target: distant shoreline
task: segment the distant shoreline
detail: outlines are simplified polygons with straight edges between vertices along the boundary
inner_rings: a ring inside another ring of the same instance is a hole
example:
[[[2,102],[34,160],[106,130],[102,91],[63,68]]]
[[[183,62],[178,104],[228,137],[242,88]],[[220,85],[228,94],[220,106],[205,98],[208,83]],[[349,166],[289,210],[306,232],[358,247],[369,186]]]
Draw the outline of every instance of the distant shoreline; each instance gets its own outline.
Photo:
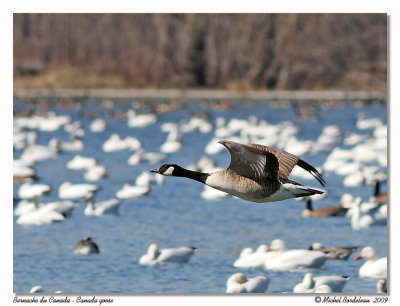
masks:
[[[187,100],[231,100],[278,101],[348,101],[376,102],[387,103],[387,93],[384,91],[347,91],[331,90],[327,91],[307,90],[295,90],[291,91],[271,90],[242,90],[244,91],[230,90],[188,89],[19,89],[14,91],[14,100],[58,99],[110,99],[114,100],[125,99],[141,99],[156,100],[160,99]]]

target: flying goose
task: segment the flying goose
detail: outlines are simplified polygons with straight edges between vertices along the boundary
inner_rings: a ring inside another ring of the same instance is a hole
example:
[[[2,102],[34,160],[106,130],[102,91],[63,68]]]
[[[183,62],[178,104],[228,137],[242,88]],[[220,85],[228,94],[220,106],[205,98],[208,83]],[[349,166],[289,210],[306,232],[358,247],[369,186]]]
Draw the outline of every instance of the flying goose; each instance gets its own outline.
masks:
[[[323,191],[304,186],[287,178],[295,165],[299,166],[311,173],[319,182],[323,186],[325,186],[325,181],[316,169],[295,155],[269,147],[256,144],[246,145],[240,144],[232,141],[220,140],[219,142],[227,148],[231,155],[231,160],[229,168],[211,173],[202,173],[185,169],[175,164],[165,164],[156,169],[150,171],[168,176],[186,177],[200,182],[219,190],[249,201],[261,203],[266,202],[278,201],[297,197],[301,197],[325,193]]]
[[[342,216],[344,216],[347,211],[347,209],[339,205],[335,206],[326,206],[315,209],[313,209],[312,205],[312,201],[310,197],[306,196],[308,197],[303,197],[306,202],[306,209],[303,210],[302,215],[303,218],[325,217]]]

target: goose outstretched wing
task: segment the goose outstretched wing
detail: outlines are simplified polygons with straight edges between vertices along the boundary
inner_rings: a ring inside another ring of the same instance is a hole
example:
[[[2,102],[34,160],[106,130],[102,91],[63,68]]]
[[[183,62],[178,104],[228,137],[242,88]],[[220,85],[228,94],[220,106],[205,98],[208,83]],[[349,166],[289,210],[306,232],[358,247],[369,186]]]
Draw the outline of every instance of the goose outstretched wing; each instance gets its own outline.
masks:
[[[290,153],[273,148],[257,144],[245,145],[230,141],[224,140],[218,141],[227,148],[231,154],[231,162],[228,168],[240,175],[260,181],[268,179],[277,180],[275,181],[287,180],[290,173],[295,165],[297,165],[309,172],[324,186],[325,182],[319,172],[315,168],[299,158],[299,157]]]

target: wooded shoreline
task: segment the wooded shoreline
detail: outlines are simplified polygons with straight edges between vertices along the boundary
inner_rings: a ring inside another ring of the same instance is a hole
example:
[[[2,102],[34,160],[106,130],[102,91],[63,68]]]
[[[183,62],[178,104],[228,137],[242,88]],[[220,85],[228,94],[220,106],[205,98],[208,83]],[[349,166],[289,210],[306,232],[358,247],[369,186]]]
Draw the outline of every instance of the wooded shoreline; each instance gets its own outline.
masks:
[[[128,99],[145,99],[152,100],[156,99],[193,100],[242,100],[265,101],[349,101],[364,101],[362,102],[374,101],[383,103],[387,103],[387,93],[383,91],[326,91],[296,90],[292,91],[278,90],[235,91],[231,90],[203,90],[189,89],[185,90],[177,89],[53,89],[23,89],[14,91],[14,100],[59,99],[69,99],[73,100],[92,99],[109,99],[113,100]]]

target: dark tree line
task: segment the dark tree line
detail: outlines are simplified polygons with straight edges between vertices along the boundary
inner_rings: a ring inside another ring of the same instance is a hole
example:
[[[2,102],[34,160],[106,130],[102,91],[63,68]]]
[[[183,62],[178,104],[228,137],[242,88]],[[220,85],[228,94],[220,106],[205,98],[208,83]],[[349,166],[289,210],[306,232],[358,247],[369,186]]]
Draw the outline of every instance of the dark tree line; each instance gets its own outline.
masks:
[[[78,69],[82,78],[92,75],[119,75],[123,81],[122,87],[187,87],[289,89],[328,89],[332,88],[369,90],[386,88],[387,58],[387,14],[14,14],[14,65],[41,63],[47,72],[71,68]]]

